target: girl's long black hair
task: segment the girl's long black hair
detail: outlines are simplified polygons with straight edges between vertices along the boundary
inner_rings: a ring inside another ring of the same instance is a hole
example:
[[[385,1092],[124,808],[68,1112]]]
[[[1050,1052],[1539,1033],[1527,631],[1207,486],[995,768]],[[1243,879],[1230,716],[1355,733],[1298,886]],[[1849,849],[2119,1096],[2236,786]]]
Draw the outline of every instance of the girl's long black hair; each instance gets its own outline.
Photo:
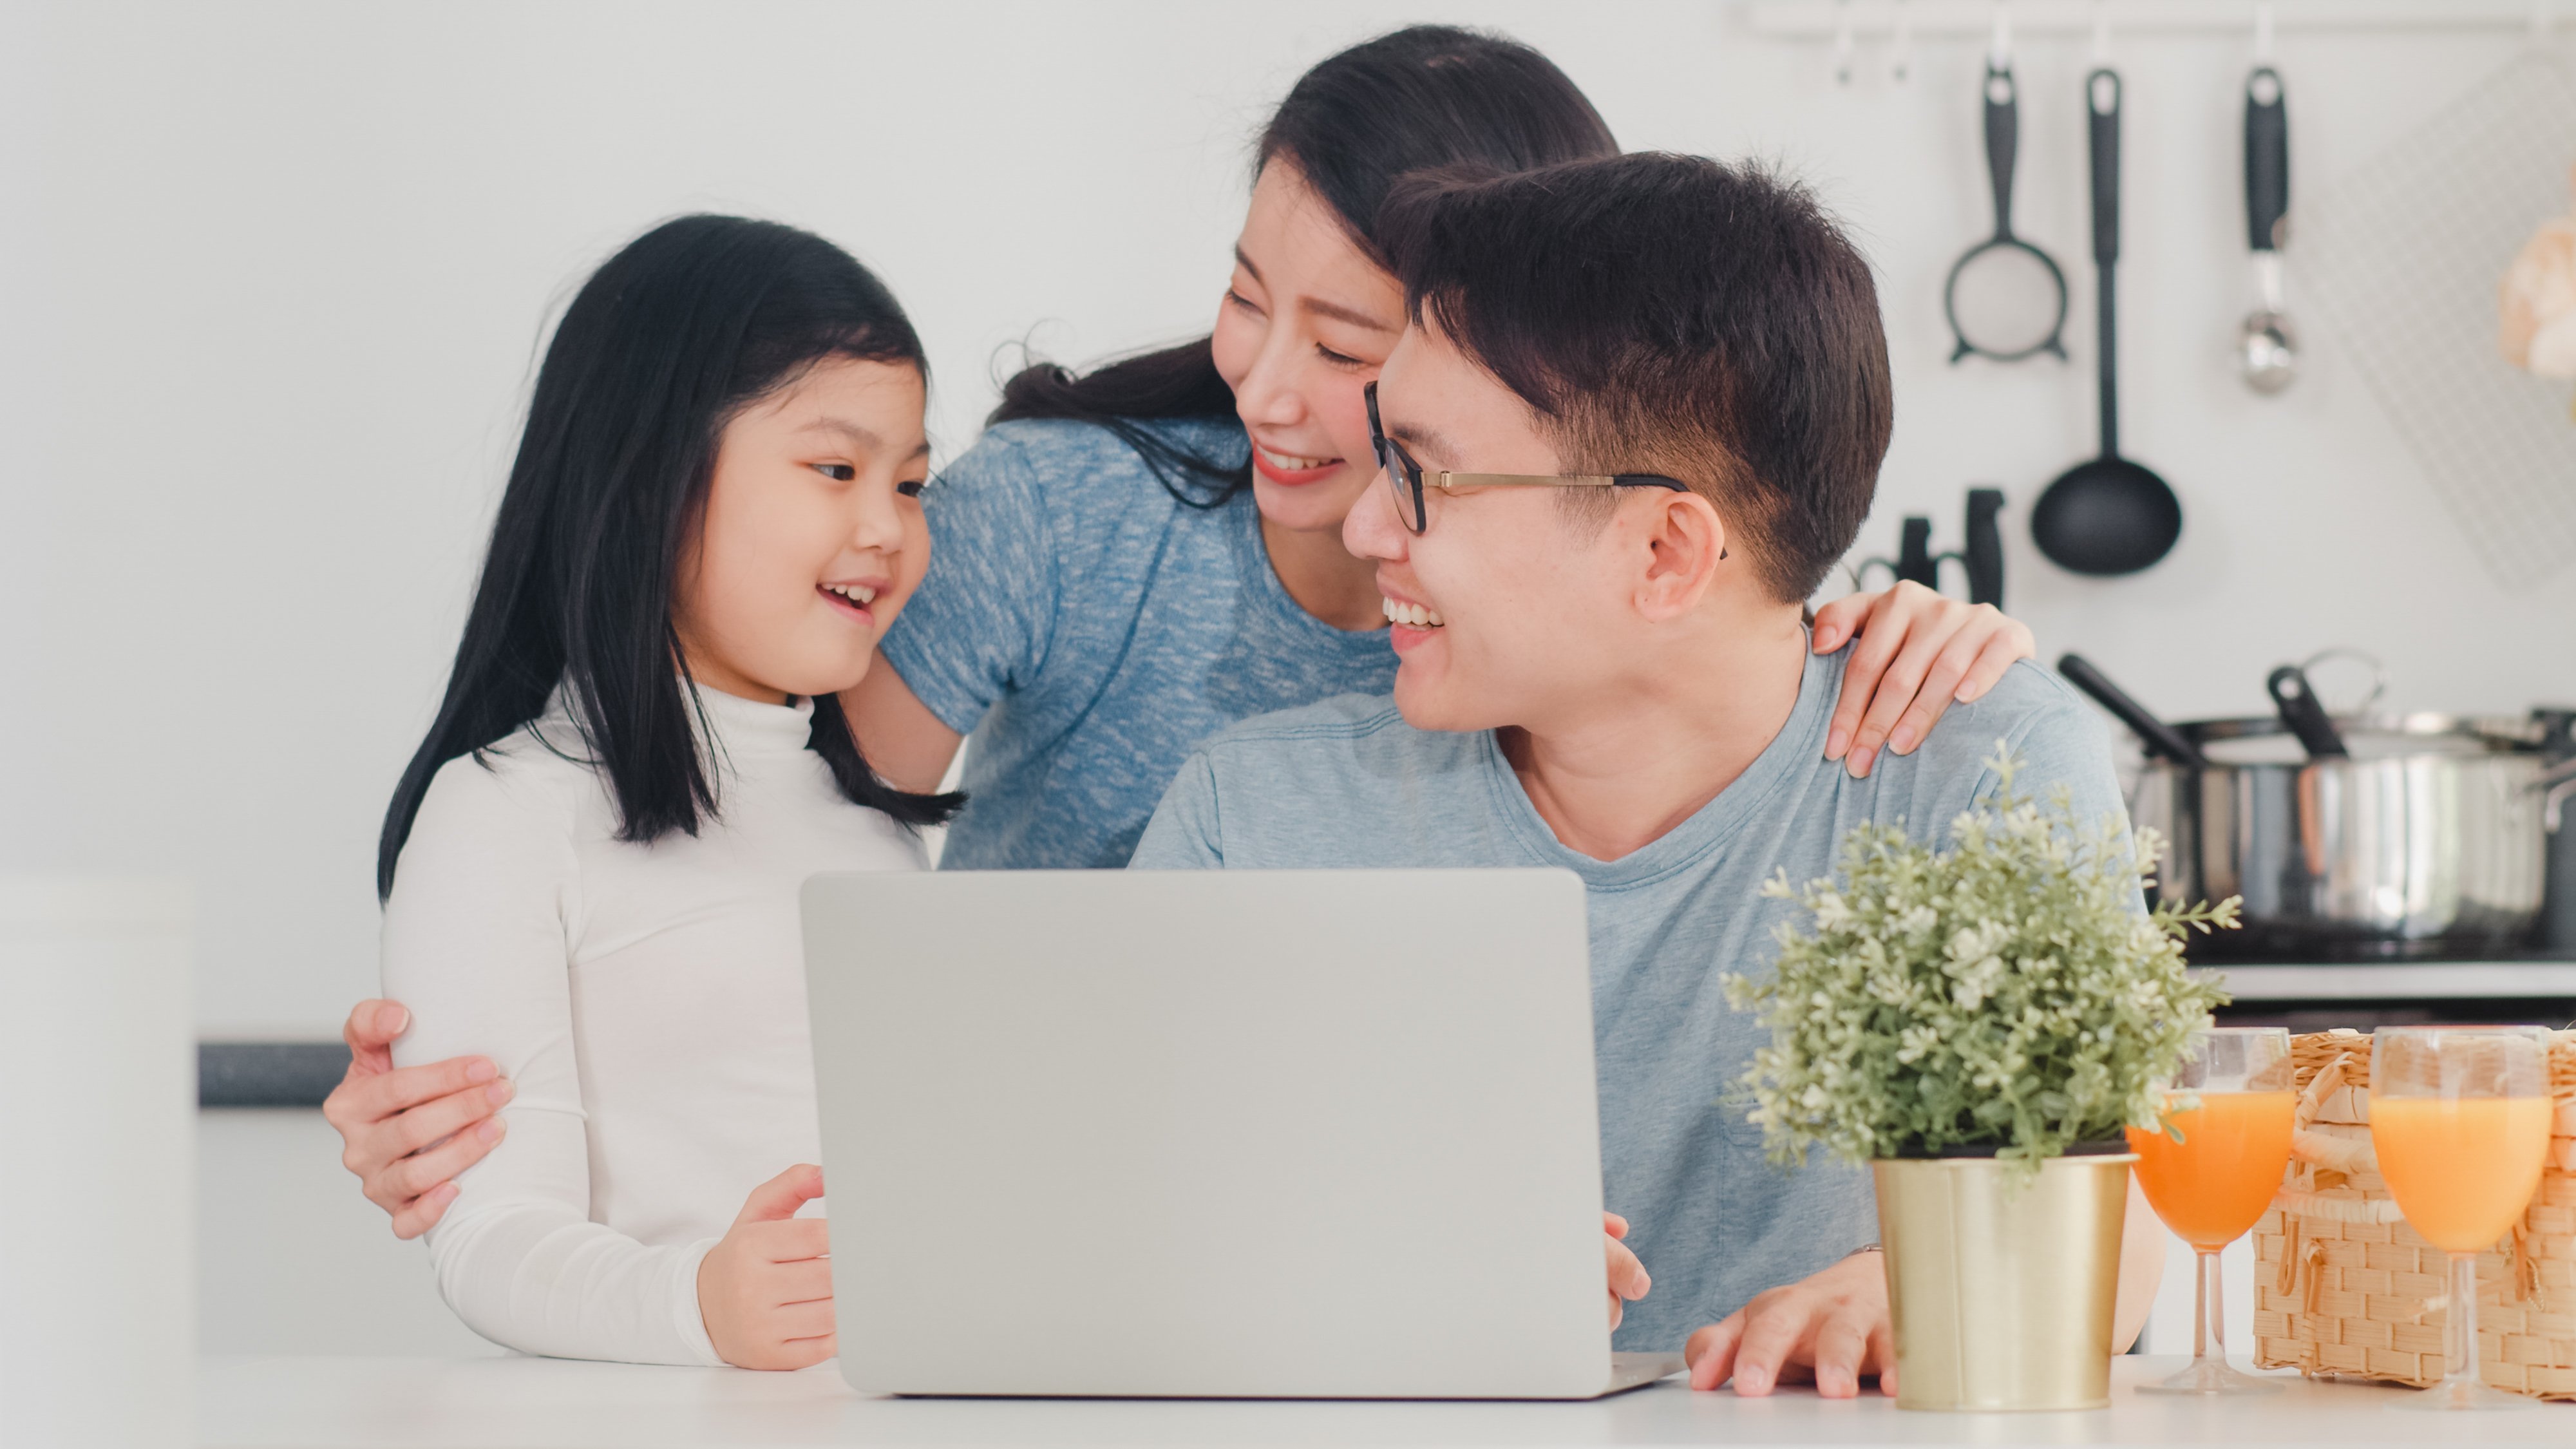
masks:
[[[1536,50],[1508,38],[1455,27],[1424,25],[1391,32],[1331,56],[1303,74],[1262,131],[1255,152],[1254,177],[1275,160],[1288,160],[1330,206],[1365,253],[1384,262],[1375,234],[1377,214],[1395,180],[1408,172],[1463,164],[1508,171],[1615,154],[1618,148],[1604,120],[1568,77]],[[1234,417],[1234,396],[1213,363],[1210,338],[1110,362],[1084,375],[1055,364],[1034,364],[1009,379],[989,423],[1048,418],[1078,420],[1108,429],[1135,450],[1175,499],[1193,507],[1216,507],[1249,483],[1249,460],[1203,457],[1140,425],[1143,420]]]
[[[775,223],[699,214],[661,224],[620,250],[583,285],[558,325],[541,366],[478,586],[439,712],[396,788],[379,838],[379,897],[390,894],[398,859],[430,782],[444,763],[494,744],[541,714],[559,683],[620,815],[620,839],[645,843],[674,831],[693,834],[718,802],[691,720],[698,707],[671,618],[675,569],[702,514],[723,428],[734,415],[830,357],[927,366],[920,340],[891,292],[866,268],[823,238]],[[909,794],[883,783],[863,761],[835,697],[815,698],[810,741],[847,797],[912,827],[946,820],[963,798]]]

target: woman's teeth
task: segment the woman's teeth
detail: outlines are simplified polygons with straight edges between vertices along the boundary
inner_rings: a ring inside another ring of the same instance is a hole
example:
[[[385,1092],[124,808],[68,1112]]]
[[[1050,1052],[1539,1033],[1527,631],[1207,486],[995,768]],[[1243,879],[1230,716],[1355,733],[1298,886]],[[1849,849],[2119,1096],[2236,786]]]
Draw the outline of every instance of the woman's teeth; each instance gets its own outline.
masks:
[[[1308,458],[1280,454],[1266,449],[1260,449],[1262,457],[1274,468],[1283,472],[1311,471],[1333,465],[1341,460],[1335,458]]]
[[[1423,606],[1382,597],[1382,605],[1385,616],[1390,622],[1418,628],[1441,627],[1445,622],[1440,614]]]
[[[827,584],[819,586],[827,591],[841,596],[860,606],[865,606],[871,603],[876,596],[876,590],[863,585],[849,584]]]

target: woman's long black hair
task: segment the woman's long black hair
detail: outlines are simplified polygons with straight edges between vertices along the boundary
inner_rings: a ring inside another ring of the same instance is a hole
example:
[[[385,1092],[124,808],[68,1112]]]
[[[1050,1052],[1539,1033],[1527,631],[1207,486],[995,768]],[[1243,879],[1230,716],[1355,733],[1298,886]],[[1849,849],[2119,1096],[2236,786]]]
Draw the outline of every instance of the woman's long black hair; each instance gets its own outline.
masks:
[[[621,839],[645,843],[674,831],[693,834],[718,801],[691,719],[699,707],[671,619],[675,571],[702,513],[723,429],[733,416],[830,357],[927,366],[919,338],[888,288],[849,255],[818,236],[774,223],[700,214],[665,222],[624,247],[592,276],[572,301],[546,350],[471,610],[438,714],[396,788],[380,835],[377,886],[385,897],[424,794],[444,763],[494,744],[541,714],[559,683],[618,810]],[[825,760],[844,795],[912,827],[946,820],[963,799],[905,793],[882,782],[864,762],[834,696],[815,698],[809,746]]]
[[[1359,44],[1318,63],[1299,79],[1262,132],[1255,151],[1254,177],[1276,159],[1292,163],[1368,255],[1383,262],[1374,229],[1380,207],[1396,179],[1408,172],[1466,164],[1514,172],[1552,163],[1617,154],[1617,146],[1604,120],[1567,76],[1535,49],[1505,38],[1452,26],[1409,27]],[[1202,457],[1139,425],[1141,420],[1234,417],[1235,399],[1213,362],[1210,338],[1118,360],[1081,375],[1059,365],[1036,363],[1009,379],[989,423],[1048,418],[1076,420],[1107,428],[1134,449],[1173,496],[1191,507],[1217,507],[1249,483],[1249,460]]]

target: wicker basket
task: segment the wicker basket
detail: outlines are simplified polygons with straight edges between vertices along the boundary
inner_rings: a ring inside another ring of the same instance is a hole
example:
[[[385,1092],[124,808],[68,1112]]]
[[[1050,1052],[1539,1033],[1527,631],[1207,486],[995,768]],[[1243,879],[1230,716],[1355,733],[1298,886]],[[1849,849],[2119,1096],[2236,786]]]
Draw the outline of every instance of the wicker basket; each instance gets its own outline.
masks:
[[[2295,1151],[2280,1194],[2253,1231],[2257,1259],[2254,1362],[2265,1367],[2297,1367],[2310,1374],[2428,1385],[2442,1378],[2447,1257],[2408,1228],[2375,1168],[2367,1123],[2370,1037],[2339,1031],[2294,1037],[2293,1053],[2301,1095]],[[2561,1032],[2551,1046],[2551,1086],[2558,1105],[2549,1157],[2534,1201],[2510,1237],[2478,1260],[2480,1365],[2485,1383],[2547,1399],[2576,1399],[2576,1033]]]

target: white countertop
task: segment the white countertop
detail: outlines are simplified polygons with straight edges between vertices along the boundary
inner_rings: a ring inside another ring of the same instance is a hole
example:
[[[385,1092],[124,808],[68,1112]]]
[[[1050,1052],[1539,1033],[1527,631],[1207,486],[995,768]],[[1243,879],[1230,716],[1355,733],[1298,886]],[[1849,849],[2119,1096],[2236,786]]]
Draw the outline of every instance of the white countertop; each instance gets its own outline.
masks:
[[[2576,997],[2576,960],[2530,959],[2506,961],[2381,962],[2326,964],[2240,964],[2206,967],[2207,974],[2218,976],[2238,1002],[2346,1000],[2360,1002]]]
[[[1603,1401],[1567,1404],[886,1399],[851,1392],[828,1366],[790,1375],[495,1357],[484,1358],[243,1357],[205,1359],[199,1382],[201,1443],[226,1449],[465,1449],[573,1446],[970,1445],[1575,1445],[1659,1443],[1807,1446],[1925,1443],[2258,1446],[2454,1443],[2567,1443],[2576,1438],[2576,1405],[2542,1405],[2523,1413],[2430,1416],[2389,1411],[2405,1389],[2286,1380],[2286,1393],[2215,1403],[2134,1396],[2128,1386],[2178,1370],[2182,1358],[2134,1357],[2115,1360],[2113,1408],[2093,1413],[2036,1415],[1901,1413],[1881,1397],[1826,1403],[1801,1390],[1758,1401],[1691,1392],[1678,1378]],[[1042,1352],[1041,1345],[997,1345],[997,1351]]]

